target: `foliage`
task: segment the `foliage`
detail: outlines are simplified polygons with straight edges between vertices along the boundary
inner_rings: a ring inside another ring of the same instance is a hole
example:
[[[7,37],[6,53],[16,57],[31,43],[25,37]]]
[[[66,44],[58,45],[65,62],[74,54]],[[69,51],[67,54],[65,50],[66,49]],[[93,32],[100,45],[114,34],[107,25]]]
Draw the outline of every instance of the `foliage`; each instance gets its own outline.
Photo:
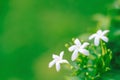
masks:
[[[95,46],[93,45],[95,44],[91,44],[88,49],[90,52],[90,56],[86,56],[81,54],[79,56],[76,60],[77,61],[72,62],[72,66],[73,74],[72,74],[75,78],[75,76],[78,77],[79,80],[93,80],[100,79],[103,73],[108,72],[106,71],[110,70],[110,64],[112,57],[112,51],[109,49],[107,49],[106,44],[101,41],[100,45],[101,43],[101,45],[97,47]]]

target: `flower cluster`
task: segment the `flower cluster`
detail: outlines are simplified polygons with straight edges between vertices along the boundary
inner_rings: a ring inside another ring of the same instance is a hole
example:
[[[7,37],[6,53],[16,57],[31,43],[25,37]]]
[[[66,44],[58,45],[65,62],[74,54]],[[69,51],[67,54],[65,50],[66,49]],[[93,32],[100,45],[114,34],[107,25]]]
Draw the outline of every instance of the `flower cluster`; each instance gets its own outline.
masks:
[[[81,57],[82,58],[85,56],[86,57],[89,56],[91,57],[92,56],[92,52],[96,53],[95,52],[94,49],[88,50],[90,49],[92,42],[90,45],[90,42],[82,42],[78,39],[75,39],[74,42],[74,44],[70,46],[69,45],[68,51],[73,52],[71,58],[72,61],[75,61],[75,59],[77,63],[77,59],[79,59]],[[105,41],[103,42],[108,42],[108,38],[104,35],[109,32],[109,30],[101,31],[103,30],[98,30],[98,31],[90,36],[89,39],[90,40],[94,39],[94,45],[92,45],[92,46],[97,47],[99,47],[100,43],[100,42]],[[60,64],[65,63],[69,64],[69,62],[65,59],[63,59],[64,52],[63,50],[60,54],[60,56],[53,54],[52,58],[54,59],[49,63],[49,68],[51,68],[55,63],[56,65],[56,70],[59,71],[60,69]],[[105,50],[107,54],[106,48],[103,47],[105,46],[101,43],[102,54],[104,55],[105,54]],[[85,55],[84,56],[80,57],[79,58],[79,54]],[[81,61],[80,63],[79,61],[79,65],[82,65]],[[95,54],[100,56],[102,55],[100,54]],[[86,61],[92,63],[87,59],[85,59],[89,61]],[[103,59],[100,60],[103,62]],[[105,63],[100,63],[103,64],[105,65]],[[85,65],[84,67],[86,68]],[[91,66],[90,64],[89,66]],[[77,71],[79,71],[78,69]],[[95,65],[94,66],[95,68]],[[89,68],[90,70],[90,67]]]

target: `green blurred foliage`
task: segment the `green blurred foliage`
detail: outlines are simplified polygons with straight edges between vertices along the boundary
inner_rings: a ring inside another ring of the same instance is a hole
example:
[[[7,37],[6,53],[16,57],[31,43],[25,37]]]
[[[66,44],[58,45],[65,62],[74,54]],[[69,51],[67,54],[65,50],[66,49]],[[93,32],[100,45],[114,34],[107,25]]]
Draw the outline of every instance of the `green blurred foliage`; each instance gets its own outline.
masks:
[[[101,13],[106,14],[106,6],[114,0],[99,0],[101,1],[95,0],[90,0],[92,1],[84,0],[0,0],[0,80],[59,80],[63,79],[60,75],[64,76],[63,73],[66,74],[68,73],[60,72],[62,73],[57,73],[53,70],[48,70],[48,63],[51,59],[50,56],[53,52],[57,52],[59,49],[63,49],[64,46],[60,46],[62,45],[73,37],[79,36],[81,34],[90,31],[94,31],[96,24],[93,20],[92,22],[92,16],[97,13]]]
[[[120,13],[120,9],[113,9],[115,8],[111,9],[109,14],[112,14],[111,19],[111,24],[110,29],[111,31],[109,35],[110,39],[111,39],[109,45],[108,46],[112,49],[113,53],[113,61],[112,59],[113,68],[120,69],[120,61],[119,63],[120,57],[120,50],[119,52],[120,45],[120,41],[119,43],[120,37],[120,17],[119,19]]]

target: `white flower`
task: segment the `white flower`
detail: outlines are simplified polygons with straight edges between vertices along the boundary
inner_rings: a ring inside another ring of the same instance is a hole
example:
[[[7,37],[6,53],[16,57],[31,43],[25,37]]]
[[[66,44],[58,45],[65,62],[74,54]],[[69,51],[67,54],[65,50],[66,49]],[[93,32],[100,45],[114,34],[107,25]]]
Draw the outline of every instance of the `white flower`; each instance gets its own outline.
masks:
[[[53,57],[52,55],[53,60],[49,63],[49,68],[51,68],[55,63],[56,65],[56,70],[59,71],[60,69],[60,64],[63,63],[68,63],[68,61],[64,59],[63,58],[64,52],[63,50],[60,54],[60,56],[53,54]]]
[[[106,42],[108,42],[108,38],[104,35],[110,31],[108,30],[106,30],[102,32],[102,30],[98,30],[97,33],[93,34],[89,37],[89,41],[90,40],[94,38],[94,43],[97,47],[99,45],[100,41],[100,39]]]
[[[89,55],[89,51],[84,48],[86,47],[90,44],[87,42],[86,42],[82,44],[81,43],[78,39],[75,39],[74,44],[76,45],[73,45],[68,49],[71,53],[73,50],[73,53],[71,57],[71,60],[74,61],[78,56],[78,52],[79,52],[87,56]]]

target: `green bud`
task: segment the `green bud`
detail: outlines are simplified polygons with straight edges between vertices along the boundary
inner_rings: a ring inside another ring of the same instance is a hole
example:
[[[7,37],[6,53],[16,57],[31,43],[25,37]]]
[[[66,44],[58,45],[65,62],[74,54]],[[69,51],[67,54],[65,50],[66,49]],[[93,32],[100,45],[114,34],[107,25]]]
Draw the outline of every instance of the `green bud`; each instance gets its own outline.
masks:
[[[73,43],[75,39],[76,38],[72,38]]]
[[[112,50],[108,49],[108,53],[109,52]]]
[[[65,46],[67,49],[69,46],[69,44],[66,43]]]
[[[94,80],[94,77],[91,77],[92,80]]]
[[[94,65],[94,69],[95,68],[98,66]]]
[[[73,66],[70,66],[71,69],[73,69]]]
[[[105,43],[103,43],[103,46],[105,46]]]
[[[98,54],[99,59],[101,56],[101,54]]]
[[[88,71],[87,73],[86,71],[86,75],[89,75]]]
[[[88,66],[84,65],[83,68],[86,68]]]

